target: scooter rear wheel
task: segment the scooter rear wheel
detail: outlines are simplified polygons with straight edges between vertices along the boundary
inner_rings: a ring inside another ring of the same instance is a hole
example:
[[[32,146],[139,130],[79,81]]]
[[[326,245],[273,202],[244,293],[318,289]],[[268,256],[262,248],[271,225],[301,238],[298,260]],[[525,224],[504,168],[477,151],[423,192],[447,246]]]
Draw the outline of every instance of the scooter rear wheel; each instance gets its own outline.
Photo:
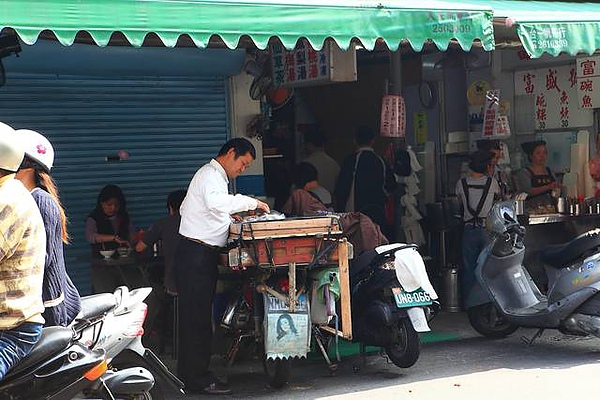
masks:
[[[476,331],[484,336],[492,338],[503,338],[515,332],[518,328],[518,326],[508,323],[502,316],[496,307],[493,303],[486,303],[484,304],[469,308],[467,312],[470,324]]]
[[[391,333],[392,337],[390,338],[391,344],[385,347],[386,354],[393,363],[400,368],[408,368],[415,364],[420,354],[420,340],[418,334],[414,329],[411,322],[408,318],[401,318],[397,325],[393,326]]]

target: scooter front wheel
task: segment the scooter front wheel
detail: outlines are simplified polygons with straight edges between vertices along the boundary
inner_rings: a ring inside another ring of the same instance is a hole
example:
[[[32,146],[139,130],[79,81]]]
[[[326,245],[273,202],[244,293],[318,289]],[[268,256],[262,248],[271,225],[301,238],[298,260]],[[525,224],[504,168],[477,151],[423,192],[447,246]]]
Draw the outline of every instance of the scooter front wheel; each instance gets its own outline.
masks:
[[[391,344],[385,347],[386,354],[395,365],[401,368],[408,368],[415,364],[420,354],[420,340],[418,334],[413,327],[409,318],[402,318],[397,324],[391,327],[391,335],[390,342]]]
[[[493,303],[486,303],[484,304],[469,308],[467,312],[470,324],[476,331],[484,336],[492,338],[503,338],[515,332],[518,328],[518,326],[508,323],[502,316],[496,307]]]

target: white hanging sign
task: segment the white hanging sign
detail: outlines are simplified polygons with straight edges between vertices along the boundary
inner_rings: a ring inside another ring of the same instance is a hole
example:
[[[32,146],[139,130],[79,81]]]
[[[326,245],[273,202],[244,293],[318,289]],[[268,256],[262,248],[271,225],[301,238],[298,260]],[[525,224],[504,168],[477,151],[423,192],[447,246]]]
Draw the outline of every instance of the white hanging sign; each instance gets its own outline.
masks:
[[[591,56],[586,57],[577,57],[577,82],[578,106],[583,109],[587,109],[600,108],[600,56]],[[596,87],[598,87],[598,91],[594,91]]]
[[[582,109],[578,107],[577,77],[575,65],[555,66],[545,68],[521,71],[514,71],[515,96],[533,96],[533,114],[535,129],[540,130],[577,127],[587,127],[593,125],[593,113],[591,109]]]

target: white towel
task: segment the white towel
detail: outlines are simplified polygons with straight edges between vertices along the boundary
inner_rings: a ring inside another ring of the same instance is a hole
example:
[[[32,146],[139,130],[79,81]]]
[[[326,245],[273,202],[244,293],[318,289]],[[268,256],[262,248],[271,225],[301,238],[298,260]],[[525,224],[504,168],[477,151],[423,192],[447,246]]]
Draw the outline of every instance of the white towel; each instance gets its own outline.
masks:
[[[434,300],[438,298],[438,296],[429,280],[423,259],[417,250],[413,248],[406,248],[395,252],[395,262],[394,260],[396,276],[399,282],[406,291],[411,292],[419,288],[421,288],[430,295],[430,297]]]
[[[407,148],[408,155],[409,154],[411,166],[411,169],[416,172],[421,170],[423,168],[422,167],[418,161],[416,155],[412,149],[410,145]]]

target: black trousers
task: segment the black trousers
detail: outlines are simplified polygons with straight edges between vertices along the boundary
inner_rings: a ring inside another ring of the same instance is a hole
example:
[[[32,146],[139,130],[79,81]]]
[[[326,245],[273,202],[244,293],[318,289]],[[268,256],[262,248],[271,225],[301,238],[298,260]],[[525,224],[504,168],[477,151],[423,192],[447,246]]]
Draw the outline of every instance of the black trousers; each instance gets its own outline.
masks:
[[[177,367],[177,375],[185,384],[188,389],[202,389],[208,385],[215,379],[209,370],[212,347],[212,311],[218,275],[218,252],[200,244],[184,239],[180,244],[175,260],[175,274],[178,291],[178,300],[179,322],[178,332],[179,344]]]

